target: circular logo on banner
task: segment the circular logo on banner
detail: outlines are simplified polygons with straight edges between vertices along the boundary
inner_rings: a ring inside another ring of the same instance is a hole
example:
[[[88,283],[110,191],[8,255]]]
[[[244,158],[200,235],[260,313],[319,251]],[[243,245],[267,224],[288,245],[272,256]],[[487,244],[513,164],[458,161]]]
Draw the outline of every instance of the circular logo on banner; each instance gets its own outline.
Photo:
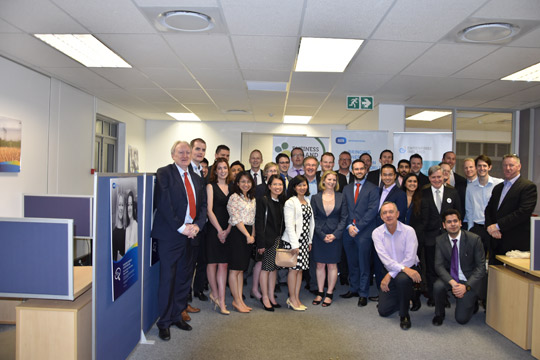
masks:
[[[120,280],[121,274],[121,268],[119,267],[118,266],[115,270],[115,272],[114,279],[120,281],[121,279]]]
[[[399,149],[400,154],[401,153],[406,153],[406,149],[402,147]]]
[[[345,144],[347,143],[347,139],[344,137],[337,137],[335,140],[337,144]]]
[[[112,188],[115,189],[116,187],[116,183],[113,182],[112,184]]]

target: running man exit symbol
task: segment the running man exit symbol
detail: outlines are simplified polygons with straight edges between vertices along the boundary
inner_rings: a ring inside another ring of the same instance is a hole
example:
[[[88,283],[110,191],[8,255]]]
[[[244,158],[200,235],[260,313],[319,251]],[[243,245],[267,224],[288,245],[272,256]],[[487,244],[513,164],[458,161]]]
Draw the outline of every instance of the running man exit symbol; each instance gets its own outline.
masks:
[[[373,110],[373,105],[374,101],[372,96],[347,96],[347,110]]]

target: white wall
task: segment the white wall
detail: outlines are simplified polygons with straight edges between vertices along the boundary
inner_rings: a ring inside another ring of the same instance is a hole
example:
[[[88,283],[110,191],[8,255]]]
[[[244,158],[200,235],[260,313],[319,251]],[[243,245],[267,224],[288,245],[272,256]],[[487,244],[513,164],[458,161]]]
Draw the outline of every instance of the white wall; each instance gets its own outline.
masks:
[[[215,150],[218,145],[225,144],[231,148],[231,160],[241,159],[242,153],[242,133],[268,134],[301,135],[323,137],[331,137],[331,129],[345,129],[345,125],[288,125],[277,123],[218,122],[184,122],[168,121],[146,120],[146,167],[143,171],[155,172],[158,168],[171,163],[170,148],[175,140],[183,140],[187,141],[199,137],[204,139],[207,144],[206,158],[212,163],[214,159]],[[264,163],[271,161],[271,150],[257,146],[263,153]],[[248,166],[247,160],[244,164]]]

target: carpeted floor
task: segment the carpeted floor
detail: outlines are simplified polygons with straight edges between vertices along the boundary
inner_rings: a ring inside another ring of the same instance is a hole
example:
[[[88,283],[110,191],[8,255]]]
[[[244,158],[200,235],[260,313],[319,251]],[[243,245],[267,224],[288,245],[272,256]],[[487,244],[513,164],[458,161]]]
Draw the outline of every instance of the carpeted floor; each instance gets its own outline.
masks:
[[[129,360],[166,359],[290,359],[294,360],[305,359],[450,359],[454,360],[463,359],[531,359],[530,351],[525,351],[485,324],[485,314],[481,308],[468,325],[456,324],[453,309],[447,309],[446,320],[440,328],[431,324],[435,308],[427,307],[424,298],[421,310],[411,313],[412,328],[407,331],[400,330],[398,314],[383,319],[378,315],[375,301],[362,308],[357,306],[358,298],[342,299],[337,295],[348,291],[342,286],[337,288],[333,306],[326,308],[310,305],[314,295],[302,289],[301,299],[308,308],[305,312],[296,312],[286,307],[286,286],[278,296],[278,302],[285,307],[272,312],[265,311],[256,299],[246,298],[246,304],[254,308],[250,314],[243,314],[233,311],[227,316],[214,312],[210,302],[195,301],[191,304],[202,309],[200,313],[192,315],[192,332],[186,332],[171,326],[171,340],[167,342],[160,341],[155,325],[147,335],[147,340],[155,340],[155,345],[139,344],[130,355]],[[230,311],[232,299],[228,296],[227,303]],[[245,288],[244,293],[249,295],[249,289]]]

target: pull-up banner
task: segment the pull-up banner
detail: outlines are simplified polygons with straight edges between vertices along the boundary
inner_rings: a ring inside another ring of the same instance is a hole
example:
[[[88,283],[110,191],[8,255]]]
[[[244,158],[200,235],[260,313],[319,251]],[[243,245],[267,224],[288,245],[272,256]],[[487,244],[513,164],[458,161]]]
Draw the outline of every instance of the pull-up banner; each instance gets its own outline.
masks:
[[[423,162],[422,173],[427,174],[430,166],[440,164],[444,153],[453,149],[453,140],[451,132],[394,132],[394,164],[403,159],[409,159],[411,155],[417,153],[422,156]]]
[[[382,151],[390,148],[388,142],[388,131],[367,131],[345,130],[332,130],[332,144],[331,146],[332,152],[336,158],[336,164],[340,153],[347,150],[351,155],[351,160],[353,161],[359,158],[361,154],[366,153],[370,154],[372,158],[372,165],[371,170],[377,169],[380,167],[379,156]]]

